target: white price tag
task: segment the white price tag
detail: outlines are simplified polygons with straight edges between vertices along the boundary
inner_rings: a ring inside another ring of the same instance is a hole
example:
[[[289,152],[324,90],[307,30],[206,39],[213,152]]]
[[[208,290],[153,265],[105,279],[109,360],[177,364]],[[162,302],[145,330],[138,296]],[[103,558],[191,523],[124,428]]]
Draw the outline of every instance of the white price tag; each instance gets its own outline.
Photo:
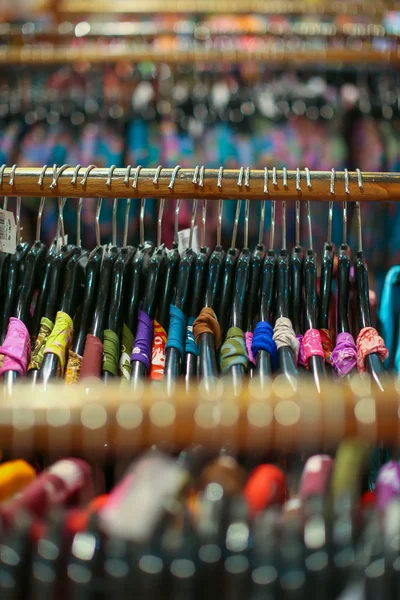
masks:
[[[14,254],[16,250],[16,227],[15,220],[13,212],[4,210],[0,210],[0,251],[6,253]]]
[[[189,247],[190,229],[186,229],[178,232],[178,249],[181,256],[188,247]],[[198,231],[198,227],[196,224],[193,229],[192,244],[192,248],[195,253],[199,253]]]

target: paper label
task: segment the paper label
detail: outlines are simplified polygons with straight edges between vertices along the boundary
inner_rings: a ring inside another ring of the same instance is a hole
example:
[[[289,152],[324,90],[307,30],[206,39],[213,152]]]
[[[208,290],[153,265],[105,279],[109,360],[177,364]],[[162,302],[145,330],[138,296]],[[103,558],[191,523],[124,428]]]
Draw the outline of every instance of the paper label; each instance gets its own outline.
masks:
[[[178,232],[178,249],[181,256],[188,247],[189,247],[190,229],[185,229]],[[198,231],[198,227],[196,224],[193,229],[192,244],[191,246],[193,251],[197,254],[199,252]]]
[[[14,254],[16,250],[16,227],[15,220],[13,212],[4,210],[0,210],[0,251],[6,253]]]

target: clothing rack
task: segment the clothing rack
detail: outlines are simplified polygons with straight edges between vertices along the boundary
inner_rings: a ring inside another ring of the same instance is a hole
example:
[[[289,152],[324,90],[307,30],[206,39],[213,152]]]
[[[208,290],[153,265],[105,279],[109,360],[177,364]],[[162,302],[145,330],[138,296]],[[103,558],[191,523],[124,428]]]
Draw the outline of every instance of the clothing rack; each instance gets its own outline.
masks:
[[[81,61],[89,62],[93,64],[113,64],[123,62],[137,63],[146,61],[150,62],[176,64],[190,64],[204,62],[226,63],[230,65],[242,63],[247,61],[265,63],[269,66],[289,64],[290,66],[319,65],[375,66],[380,65],[384,66],[400,64],[400,48],[392,49],[376,50],[369,45],[360,49],[323,47],[304,49],[300,47],[292,48],[275,45],[257,50],[237,49],[233,48],[224,50],[199,48],[189,49],[168,49],[164,48],[156,49],[122,43],[108,46],[89,45],[83,48],[67,46],[63,47],[43,46],[6,47],[0,48],[0,65],[49,65],[75,63]]]
[[[12,394],[5,388],[0,389],[0,434],[3,448],[30,451],[84,452],[90,451],[102,455],[143,449],[162,442],[170,443],[175,451],[195,443],[204,444],[212,450],[228,444],[239,451],[277,449],[293,450],[297,448],[316,450],[333,447],[344,438],[358,436],[374,443],[397,444],[400,429],[399,388],[397,381],[390,381],[384,394],[372,387],[370,378],[356,376],[349,382],[322,383],[320,395],[311,381],[299,381],[296,392],[283,376],[279,376],[272,382],[261,384],[255,379],[244,385],[241,392],[235,396],[232,386],[222,379],[214,385],[193,384],[187,389],[182,382],[170,389],[161,382],[142,385],[134,389],[127,385],[103,384],[89,381],[71,386],[53,384],[45,388],[41,386],[13,385]]]
[[[183,18],[173,24],[149,21],[80,22],[74,23],[66,21],[58,25],[29,23],[21,26],[8,23],[0,23],[0,39],[5,40],[22,40],[30,43],[40,40],[49,40],[63,42],[71,38],[83,39],[99,37],[145,38],[149,39],[164,35],[189,37],[194,34],[200,39],[206,39],[210,36],[227,36],[250,35],[254,37],[265,36],[292,36],[309,38],[314,37],[329,38],[336,36],[352,37],[365,39],[374,38],[398,39],[399,33],[387,31],[383,25],[375,22],[366,24],[349,22],[343,23],[306,21],[302,19],[298,21],[289,23],[264,22],[256,19],[250,22],[241,23],[239,19],[236,23],[227,24],[205,20],[194,22]]]
[[[149,0],[145,3],[135,2],[128,0],[62,0],[55,9],[60,13],[134,13],[141,14],[154,12],[165,13],[177,13],[181,12],[194,13],[229,13],[244,14],[249,13],[272,14],[344,14],[353,15],[358,14],[375,15],[395,8],[399,3],[381,1],[374,3],[360,1],[356,2],[345,2],[341,1],[327,2],[316,2],[305,0],[293,0],[289,2],[284,2],[277,0],[237,0],[233,2],[229,0],[221,0],[217,3],[210,0]]]
[[[269,168],[258,170],[243,167],[239,170],[196,168],[182,168],[178,165],[173,169],[160,167],[156,169],[136,167],[101,169],[91,165],[86,168],[79,165],[74,168],[69,166],[36,168],[10,167],[3,166],[0,170],[0,196],[25,196],[34,197],[44,195],[48,197],[109,197],[138,198],[142,197],[163,198],[245,199],[254,200],[353,201],[400,201],[400,173],[365,173],[350,171],[311,171],[307,169],[292,170]]]

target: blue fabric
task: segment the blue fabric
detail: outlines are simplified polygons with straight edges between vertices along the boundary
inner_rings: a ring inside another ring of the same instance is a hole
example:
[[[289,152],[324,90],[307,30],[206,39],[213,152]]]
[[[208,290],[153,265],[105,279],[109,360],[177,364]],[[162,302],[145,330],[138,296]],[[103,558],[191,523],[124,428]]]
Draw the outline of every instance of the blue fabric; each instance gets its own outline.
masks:
[[[170,307],[170,321],[168,333],[168,340],[166,345],[166,349],[171,348],[177,349],[182,357],[184,353],[185,331],[185,324],[186,320],[183,311],[177,307],[171,304]]]
[[[278,366],[278,352],[276,344],[273,338],[273,327],[267,322],[261,321],[257,323],[253,334],[252,349],[253,356],[256,360],[258,351],[262,350],[267,351],[270,355],[273,369],[276,370]]]
[[[395,352],[394,363],[394,367],[397,373],[400,373],[400,348],[399,339],[394,340],[395,323],[395,319],[400,320],[400,285],[396,285],[400,278],[400,266],[393,266],[387,273],[384,284],[379,311],[379,318],[381,322],[381,333],[386,345],[389,350],[389,355],[384,364],[388,369],[391,353]]]
[[[190,353],[197,356],[198,354],[197,345],[194,337],[193,330],[193,324],[196,318],[192,317],[189,317],[186,328],[185,351],[186,354]]]

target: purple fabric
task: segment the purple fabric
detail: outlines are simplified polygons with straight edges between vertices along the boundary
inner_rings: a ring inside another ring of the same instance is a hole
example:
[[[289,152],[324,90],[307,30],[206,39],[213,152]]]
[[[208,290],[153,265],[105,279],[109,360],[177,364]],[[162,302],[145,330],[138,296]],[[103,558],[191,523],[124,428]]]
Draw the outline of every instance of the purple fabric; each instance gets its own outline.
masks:
[[[298,364],[301,365],[305,366],[305,359],[303,343],[303,335],[301,334],[297,334],[296,337],[299,342],[299,343]]]
[[[140,309],[138,312],[138,323],[135,341],[131,355],[131,362],[138,361],[142,363],[149,372],[152,352],[153,330],[153,324],[151,318]]]
[[[390,461],[380,468],[377,478],[375,490],[377,507],[381,510],[385,510],[391,501],[396,498],[400,498],[400,464],[396,461]]]
[[[353,336],[348,333],[339,333],[337,337],[336,344],[331,356],[331,363],[337,374],[341,377],[345,376],[357,365],[357,348]]]

